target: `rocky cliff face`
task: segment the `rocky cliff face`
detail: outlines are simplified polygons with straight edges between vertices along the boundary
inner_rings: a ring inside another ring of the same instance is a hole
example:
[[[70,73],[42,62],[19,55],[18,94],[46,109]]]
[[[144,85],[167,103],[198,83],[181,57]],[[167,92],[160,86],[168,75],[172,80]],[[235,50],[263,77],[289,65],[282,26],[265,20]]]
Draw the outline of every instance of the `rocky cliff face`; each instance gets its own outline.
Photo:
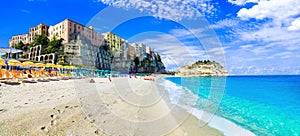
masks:
[[[199,61],[195,63],[190,65],[186,65],[180,68],[175,74],[175,75],[180,76],[229,76],[229,74],[227,70],[220,64],[217,62],[203,61]]]

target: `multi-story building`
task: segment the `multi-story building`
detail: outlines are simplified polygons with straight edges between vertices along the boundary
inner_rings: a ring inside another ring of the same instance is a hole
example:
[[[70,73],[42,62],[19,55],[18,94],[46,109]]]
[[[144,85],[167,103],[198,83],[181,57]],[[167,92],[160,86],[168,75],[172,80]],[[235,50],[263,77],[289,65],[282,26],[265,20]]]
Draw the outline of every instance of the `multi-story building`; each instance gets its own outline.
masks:
[[[100,46],[104,45],[104,36],[101,34],[96,32],[92,26],[88,27],[69,19],[65,19],[65,20],[53,26],[50,26],[48,31],[49,35],[49,39],[53,39],[55,37],[64,39],[63,44],[68,43],[76,43],[76,39],[77,41],[79,34],[81,37],[85,37],[84,39],[91,43],[93,45]]]
[[[135,48],[133,44],[129,44],[128,49],[128,53],[131,59],[132,57],[132,60],[135,56]]]
[[[124,41],[122,38],[111,32],[108,32],[104,34],[105,41],[106,43],[110,48],[111,55],[115,56],[115,54],[117,55],[119,54],[121,50],[121,46]]]
[[[152,50],[153,49],[148,46],[146,46],[146,53],[149,54],[150,54]]]
[[[28,34],[24,34],[12,36],[12,37],[9,41],[9,46],[12,47],[14,45],[20,43],[18,42],[23,42],[25,44],[31,44],[29,43],[33,42],[34,38],[36,35],[40,35],[44,34],[48,36],[48,28],[50,27],[44,24],[39,24],[39,25],[32,27],[29,29],[29,33]]]
[[[21,42],[25,44],[29,44],[30,42],[29,35],[27,34],[22,34],[13,36],[12,37],[9,41],[9,46],[12,47],[17,44]]]
[[[40,24],[36,26],[29,29],[29,33],[20,35],[13,36],[9,41],[9,45],[12,47],[20,42],[27,44],[31,43],[36,35],[47,35],[49,40],[52,40],[54,38],[63,38],[63,48],[64,55],[58,55],[57,52],[48,54],[44,54],[44,49],[48,45],[38,45],[34,47],[30,48],[26,55],[29,60],[34,61],[39,61],[47,63],[56,63],[57,61],[72,64],[82,65],[94,67],[100,69],[121,71],[122,72],[131,71],[134,58],[137,57],[139,58],[141,68],[136,72],[142,72],[159,71],[164,68],[159,56],[153,49],[147,46],[142,43],[138,43],[130,44],[112,32],[108,32],[104,34],[97,33],[92,26],[88,27],[69,19],[66,19],[53,26],[48,26],[44,24]]]
[[[135,49],[135,57],[139,57],[140,61],[143,60],[144,56],[144,55],[146,52],[146,50],[147,46],[142,43],[134,43],[133,46]]]
[[[43,34],[48,36],[48,32],[49,26],[44,24],[39,24],[39,25],[32,27],[29,29],[29,36],[30,40],[29,38],[30,42],[29,40],[30,43],[33,42],[35,36],[37,35],[41,35]]]
[[[87,38],[81,35],[78,35],[76,42],[77,43],[68,43],[64,45],[64,52],[69,55],[65,58],[66,63],[68,63],[74,65],[83,65],[93,67],[95,67],[102,70],[109,70],[111,61],[110,60],[110,54],[109,47],[106,45],[99,46],[91,44],[91,41],[88,41]]]

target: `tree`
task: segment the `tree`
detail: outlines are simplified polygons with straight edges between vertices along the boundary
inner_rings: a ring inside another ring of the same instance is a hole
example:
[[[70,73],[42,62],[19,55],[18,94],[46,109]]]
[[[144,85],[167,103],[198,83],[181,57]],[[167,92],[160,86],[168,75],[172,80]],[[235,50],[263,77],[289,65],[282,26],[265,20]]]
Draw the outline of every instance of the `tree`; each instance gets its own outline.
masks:
[[[140,58],[136,57],[135,56],[134,61],[136,72],[138,71],[138,66],[140,63],[139,59]]]
[[[49,43],[48,43],[46,48],[43,49],[45,50],[43,50],[45,54],[54,53],[59,51],[61,46],[62,46],[63,39],[62,38],[58,39],[57,40],[55,36]]]
[[[13,48],[20,49],[20,51],[23,45],[24,47],[24,44],[21,40],[18,44],[13,45]]]
[[[49,41],[48,37],[46,36],[48,35],[43,34],[41,35],[36,35],[33,40],[33,41],[30,45],[31,47],[39,45],[48,45]]]
[[[161,61],[161,57],[158,53],[158,59],[157,57],[158,61],[159,62],[163,62]]]
[[[18,44],[13,45],[13,48],[21,50],[23,50],[25,53],[28,49],[28,45],[24,44],[21,40]],[[19,56],[22,56],[23,52],[21,52],[17,55]],[[13,56],[15,56],[14,53]]]

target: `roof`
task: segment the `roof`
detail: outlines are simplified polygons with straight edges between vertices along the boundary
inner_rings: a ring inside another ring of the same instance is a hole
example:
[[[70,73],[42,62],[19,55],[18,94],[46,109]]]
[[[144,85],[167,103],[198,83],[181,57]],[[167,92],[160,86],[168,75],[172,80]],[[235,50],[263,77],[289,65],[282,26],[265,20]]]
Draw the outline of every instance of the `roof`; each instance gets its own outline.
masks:
[[[0,53],[11,53],[9,52],[16,53],[23,52],[23,51],[18,49],[12,48],[0,48]]]

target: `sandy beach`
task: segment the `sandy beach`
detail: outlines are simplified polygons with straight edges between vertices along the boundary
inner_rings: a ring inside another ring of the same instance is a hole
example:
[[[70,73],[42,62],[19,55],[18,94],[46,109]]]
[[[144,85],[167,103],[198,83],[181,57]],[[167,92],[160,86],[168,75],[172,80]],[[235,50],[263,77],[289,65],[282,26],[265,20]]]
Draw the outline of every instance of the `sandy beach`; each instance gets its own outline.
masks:
[[[201,135],[223,135],[221,132],[206,125],[201,121],[181,108],[171,104],[168,95],[162,86],[158,86],[156,82],[124,77],[122,78],[113,78],[111,83],[108,79],[102,78],[96,78],[94,83],[89,83],[89,79],[76,79],[45,82],[31,83],[24,83],[14,86],[2,84],[0,88],[0,135],[124,135],[128,136],[139,135],[168,135],[181,136],[186,135],[190,136]]]

